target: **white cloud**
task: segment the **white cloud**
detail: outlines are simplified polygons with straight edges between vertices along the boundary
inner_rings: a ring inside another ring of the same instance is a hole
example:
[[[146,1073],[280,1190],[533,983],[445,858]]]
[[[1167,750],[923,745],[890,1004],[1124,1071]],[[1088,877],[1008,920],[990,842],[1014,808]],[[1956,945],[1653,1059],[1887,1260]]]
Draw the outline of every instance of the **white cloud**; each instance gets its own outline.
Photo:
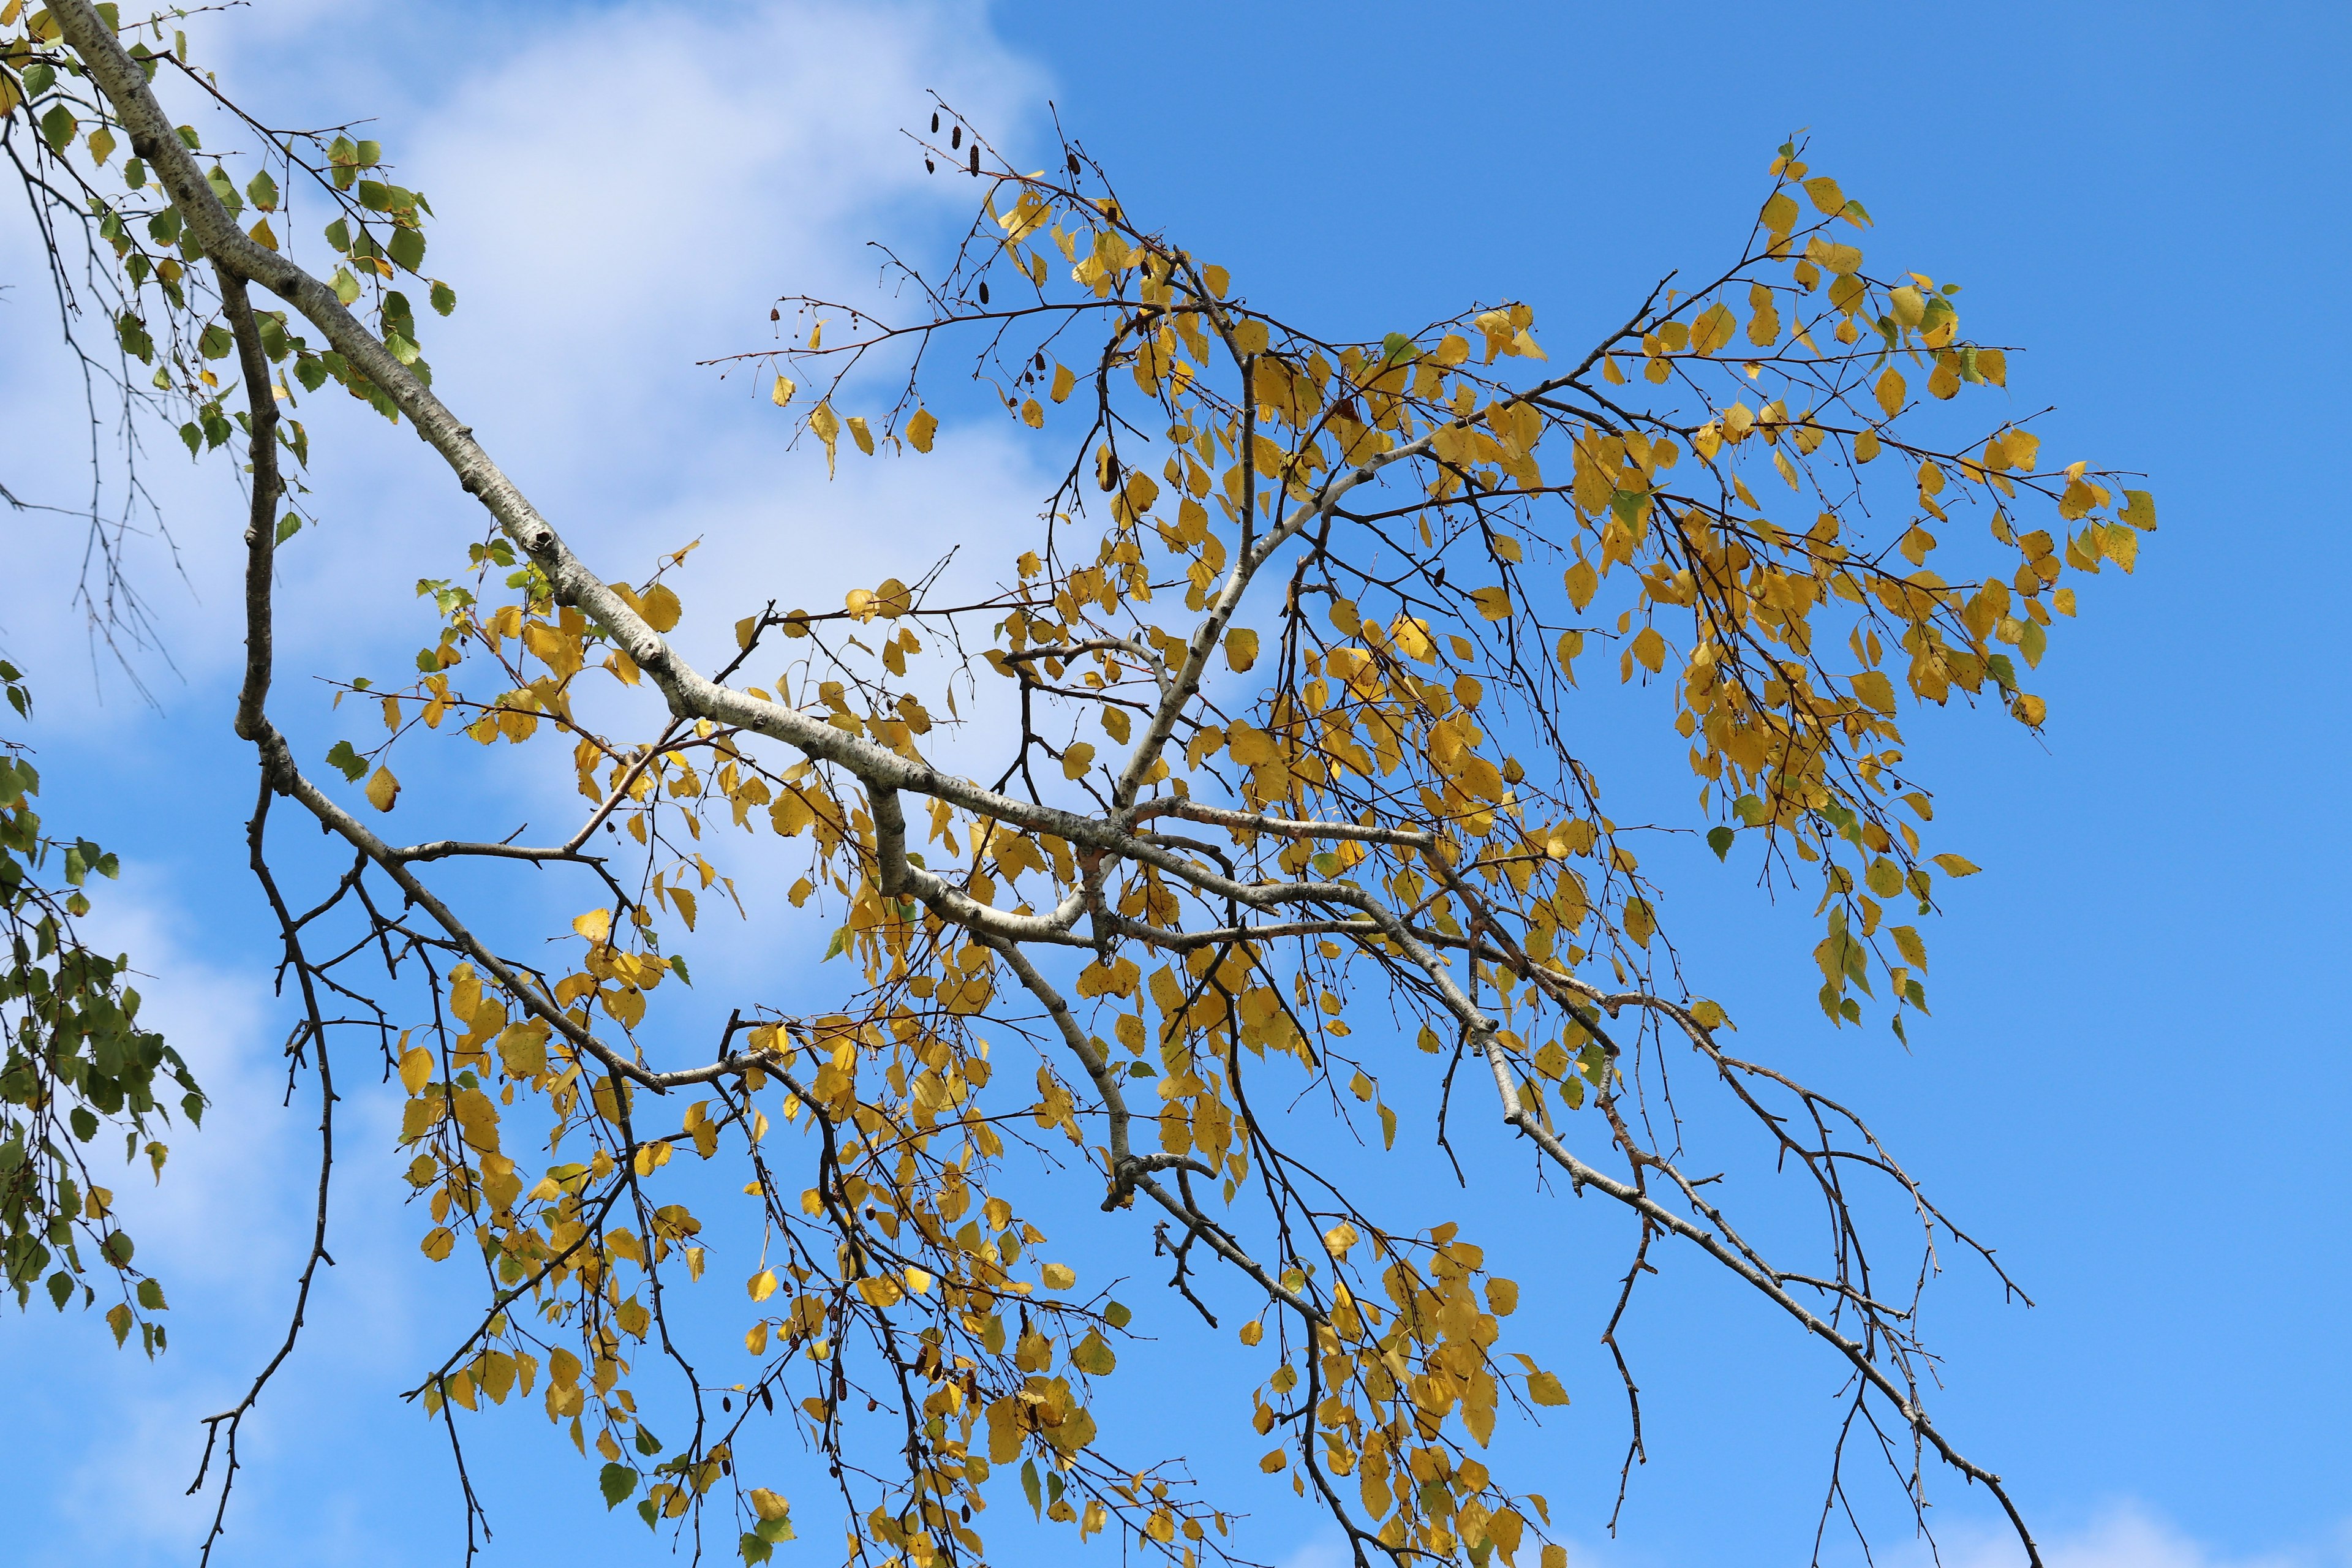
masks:
[[[715,6],[665,5],[546,12],[462,53],[403,7],[273,6],[263,26],[216,26],[214,54],[231,89],[320,123],[372,113],[400,179],[428,194],[436,214],[425,270],[456,287],[460,306],[448,322],[419,309],[437,388],[590,563],[613,576],[643,576],[656,555],[701,533],[714,539],[710,574],[743,597],[830,604],[848,588],[1032,515],[1041,489],[1016,447],[950,430],[929,459],[845,463],[843,483],[825,485],[814,450],[783,450],[792,420],[766,404],[763,376],[699,368],[696,361],[768,345],[770,301],[800,291],[887,307],[871,238],[914,248],[970,214],[977,185],[928,175],[900,130],[923,121],[932,89],[1017,144],[1045,97],[1038,73],[992,39],[979,5],[800,3]],[[299,537],[280,559],[281,709],[305,699],[298,677],[323,668],[344,674],[414,647],[424,624],[398,584],[452,573],[485,520],[429,452],[330,388],[297,410],[313,432],[315,503],[325,526]],[[136,579],[157,608],[166,646],[199,694],[235,678],[243,515],[219,457],[192,472],[167,435],[148,465],[180,547],[184,583],[158,544],[136,552]],[[0,407],[16,440],[1,477],[17,492],[63,501],[87,489],[86,440],[40,291],[27,281],[0,311],[0,350],[48,375],[13,377]],[[79,526],[61,521],[20,529],[28,576],[59,588],[12,603],[6,641],[86,688],[55,651],[79,642],[65,595],[82,550]],[[37,258],[17,224],[0,241],[0,278],[37,279]],[[85,732],[124,719],[59,700],[53,721]],[[202,707],[156,665],[147,670],[174,714]],[[306,242],[323,215],[298,205],[280,224]]]
[[[2158,1510],[2135,1499],[2105,1505],[2080,1528],[2051,1531],[2038,1542],[2046,1568],[2336,1568],[2352,1562],[2352,1521],[2328,1542],[2272,1545],[2251,1551],[2238,1551],[2200,1541]],[[2018,1568],[2025,1557],[2014,1536],[1973,1527],[1946,1538],[1940,1556],[1945,1568]],[[1915,1568],[1924,1568],[1932,1559],[1924,1545],[1913,1549],[1906,1559]]]
[[[1349,1568],[1353,1561],[1343,1538],[1335,1532],[1328,1532],[1313,1539],[1293,1550],[1281,1560],[1280,1568]]]
[[[693,361],[764,342],[768,302],[782,292],[872,292],[871,237],[931,234],[977,196],[971,181],[929,180],[897,130],[928,113],[927,86],[996,127],[1018,127],[1045,99],[1037,75],[990,37],[982,5],[809,4],[527,9],[451,49],[456,7],[278,5],[217,28],[225,79],[263,100],[382,115],[381,136],[440,215],[427,269],[458,288],[459,313],[427,329],[436,383],[586,557],[614,575],[642,576],[660,552],[708,536],[680,588],[713,625],[690,651],[717,653],[733,619],[771,598],[814,606],[979,538],[994,576],[999,530],[1032,518],[1041,488],[1017,445],[950,428],[930,458],[845,463],[832,485],[814,453],[782,451],[786,422],[745,376],[723,382]],[[121,1184],[141,1253],[173,1290],[173,1348],[155,1365],[111,1351],[100,1326],[72,1317],[26,1321],[26,1461],[11,1478],[13,1549],[27,1563],[182,1562],[199,1538],[209,1499],[181,1499],[202,1440],[198,1419],[229,1405],[277,1342],[307,1236],[316,1107],[309,1084],[282,1110],[284,1005],[268,995],[267,944],[240,958],[191,940],[217,900],[252,906],[241,850],[223,852],[217,880],[166,884],[140,864],[101,899],[95,931],[142,964],[148,1012],[191,1057],[215,1103],[201,1133],[177,1127],[162,1190]],[[445,1463],[388,1395],[457,1320],[437,1309],[392,1170],[392,1103],[355,1035],[344,1047],[334,1240],[302,1350],[251,1429],[230,1558],[400,1561],[425,1548],[384,1468],[442,1485]],[[397,668],[425,634],[400,584],[451,571],[483,520],[415,438],[335,398],[306,397],[325,527],[300,539],[283,563],[279,710],[291,726],[324,708],[307,676]],[[189,579],[152,549],[139,566],[190,689],[162,685],[165,713],[91,708],[59,649],[77,641],[64,599],[81,539],[74,527],[19,528],[18,575],[45,586],[11,597],[8,651],[37,650],[48,745],[169,754],[175,768],[248,767],[219,700],[242,656],[236,583],[243,519],[222,460],[191,472],[169,445],[156,464]],[[46,306],[29,288],[0,311],[10,488],[68,496],[87,480],[71,447],[79,418],[56,379],[32,375]],[[0,277],[32,278],[19,223],[0,238]],[[114,842],[96,796],[74,803],[73,826]]]

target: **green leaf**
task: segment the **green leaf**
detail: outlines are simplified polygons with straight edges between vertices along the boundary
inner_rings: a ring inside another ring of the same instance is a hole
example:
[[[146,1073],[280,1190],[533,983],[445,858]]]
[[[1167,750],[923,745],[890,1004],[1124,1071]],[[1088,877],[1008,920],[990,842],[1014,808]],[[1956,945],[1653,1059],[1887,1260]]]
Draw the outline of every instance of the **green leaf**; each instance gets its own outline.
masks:
[[[118,339],[124,350],[139,358],[143,363],[152,363],[153,342],[140,318],[126,310],[118,321]]]
[[[280,546],[299,531],[302,521],[299,514],[289,511],[281,519],[275,531],[275,542]]]
[[[349,740],[337,742],[327,754],[326,761],[343,773],[348,782],[356,782],[367,770],[367,763],[355,752]]]
[[[73,141],[78,127],[74,116],[63,102],[53,105],[39,122],[44,138],[48,143],[52,152],[61,154],[65,147]]]
[[[1043,1505],[1039,1478],[1034,1459],[1024,1460],[1022,1472],[1024,1493],[1037,1516],[1042,1520]]]
[[[247,197],[257,210],[267,213],[276,211],[278,202],[278,191],[267,169],[257,173],[249,182],[246,189]]]
[[[1736,837],[1734,830],[1728,826],[1720,825],[1711,828],[1706,837],[1707,845],[1717,853],[1719,860],[1726,859]]]
[[[397,265],[412,272],[417,271],[425,254],[426,241],[421,232],[411,227],[395,230],[386,248],[393,261]]]
[[[602,1468],[599,1478],[600,1489],[609,1510],[629,1497],[635,1489],[638,1479],[635,1471],[628,1467],[616,1463],[609,1463]]]
[[[233,217],[243,210],[243,202],[225,169],[216,163],[205,175],[206,183],[227,213]]]
[[[431,284],[430,300],[433,309],[444,317],[449,315],[454,309],[456,299],[454,291],[447,284],[436,280]]]

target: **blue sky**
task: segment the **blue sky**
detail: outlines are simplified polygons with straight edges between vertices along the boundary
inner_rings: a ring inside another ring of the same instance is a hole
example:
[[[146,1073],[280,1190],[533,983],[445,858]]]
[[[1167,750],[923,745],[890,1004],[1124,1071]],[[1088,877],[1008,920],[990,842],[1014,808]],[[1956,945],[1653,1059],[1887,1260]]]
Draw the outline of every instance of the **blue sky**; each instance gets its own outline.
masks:
[[[2148,473],[2163,517],[2133,579],[2102,578],[2042,669],[2047,736],[1956,715],[1916,734],[1948,838],[1987,870],[1956,889],[1936,938],[1935,1014],[1905,1051],[1884,1034],[1827,1031],[1805,985],[1801,915],[1700,864],[1679,921],[1694,970],[1758,1040],[1859,1105],[2041,1303],[2015,1309],[1958,1262],[1931,1299],[1948,1428],[1999,1470],[2074,1568],[2352,1563],[2343,1313],[2352,1070],[2333,976],[2345,968],[2346,817],[2328,802],[2347,749],[2334,633],[2347,563],[2338,395],[2322,380],[2347,255],[2346,12],[2319,6],[1241,5],[498,7],[261,4],[214,29],[232,82],[320,120],[373,112],[443,217],[436,253],[462,305],[429,344],[443,388],[589,555],[619,573],[702,531],[701,583],[789,583],[808,603],[1032,515],[1043,459],[987,426],[950,425],[929,468],[850,467],[828,488],[751,394],[691,362],[762,341],[772,296],[869,285],[864,239],[931,243],[960,215],[895,140],[932,86],[1040,163],[1048,99],[1149,220],[1234,271],[1258,298],[1368,336],[1505,295],[1528,298],[1555,347],[1605,331],[1657,277],[1742,233],[1772,148],[1793,130],[1878,219],[1872,255],[1963,283],[1970,332],[2019,345],[2011,393],[2066,453]],[[187,576],[144,563],[178,677],[151,665],[160,712],[89,670],[58,591],[76,542],[29,533],[0,647],[38,679],[50,812],[126,852],[110,927],[157,973],[149,990],[224,1103],[205,1134],[182,1135],[141,1237],[174,1289],[174,1350],[154,1367],[104,1352],[92,1321],[1,1322],[16,1451],[0,1494],[26,1562],[185,1562],[196,1429],[275,1333],[301,1212],[268,1173],[302,1157],[307,1115],[275,1109],[280,1015],[254,977],[264,941],[238,844],[251,762],[227,733],[236,517],[217,469],[189,472],[159,465]],[[1804,1560],[1825,1460],[1834,1371],[1690,1258],[1664,1258],[1630,1337],[1649,1406],[1651,1455],[1614,1542],[1602,1532],[1622,1430],[1594,1308],[1623,1246],[1605,1215],[1546,1212],[1500,1243],[1545,1299],[1574,1405],[1521,1459],[1538,1469],[1583,1563],[1654,1566]],[[355,1094],[341,1258],[293,1376],[259,1427],[226,1562],[446,1563],[455,1542],[446,1453],[387,1394],[430,1355],[442,1291],[384,1189],[396,1107]],[[404,437],[321,413],[323,528],[288,569],[288,671],[381,668],[426,636],[416,612],[373,585],[441,574],[475,524]],[[482,1424],[485,1463],[512,1488],[492,1562],[637,1562],[654,1550],[604,1512],[549,1428],[526,1416]],[[0,310],[0,413],[11,489],[69,485],[40,301],[22,288]],[[1202,1469],[1248,1486],[1236,1401],[1172,1331],[1127,1394],[1191,1439]],[[1257,1554],[1302,1568],[1335,1557],[1316,1519],[1268,1487],[1249,1526]],[[1962,1563],[2007,1563],[1979,1500],[1937,1479],[1938,1512]],[[750,984],[765,973],[767,926],[725,940],[712,973]],[[322,750],[332,721],[287,680],[280,707]],[[495,812],[552,800],[452,771]],[[0,281],[29,279],[16,226],[0,239]]]

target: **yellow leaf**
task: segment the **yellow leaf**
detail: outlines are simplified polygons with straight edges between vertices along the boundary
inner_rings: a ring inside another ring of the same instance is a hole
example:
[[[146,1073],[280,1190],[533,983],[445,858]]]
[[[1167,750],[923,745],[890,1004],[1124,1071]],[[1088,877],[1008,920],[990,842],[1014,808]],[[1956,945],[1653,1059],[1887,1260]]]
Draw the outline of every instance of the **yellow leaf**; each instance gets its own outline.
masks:
[[[1832,242],[1816,234],[1807,243],[1806,257],[1823,269],[1840,277],[1849,277],[1858,271],[1864,259],[1859,247]]]
[[[641,596],[641,615],[650,627],[657,632],[667,633],[677,625],[682,614],[682,606],[675,593],[665,585],[656,584],[648,587]]]
[[[536,1078],[547,1070],[546,1043],[547,1032],[546,1025],[517,1024],[501,1032],[496,1044],[504,1068],[510,1076],[521,1079]]]
[[[2039,728],[2046,720],[2046,703],[2041,697],[2030,694],[2021,694],[2017,698],[2012,710],[2017,718],[2030,727]],[[1938,856],[1938,861],[1958,858]],[[1953,875],[1966,875],[1963,871]]]
[[[1818,210],[1833,217],[1843,209],[1846,200],[1837,182],[1827,176],[1820,176],[1803,182],[1807,194]]]
[[[747,1285],[748,1293],[754,1302],[762,1302],[776,1291],[779,1282],[775,1270],[764,1269],[758,1274],[751,1278]]]
[[[1256,660],[1259,645],[1259,635],[1253,629],[1237,627],[1228,630],[1224,645],[1229,664],[1234,671],[1247,671]]]
[[[929,453],[932,449],[938,421],[927,409],[919,407],[907,426],[908,439],[919,453]]]
[[[455,1236],[448,1228],[436,1226],[427,1233],[421,1243],[421,1250],[431,1259],[436,1262],[444,1260],[450,1256],[455,1245]]]
[[[1654,914],[1646,900],[1634,897],[1627,900],[1623,909],[1622,923],[1627,936],[1644,948],[1648,945],[1655,931]]]
[[[1474,590],[1470,596],[1483,618],[1491,621],[1499,621],[1510,617],[1513,606],[1507,588],[1497,585]]]
[[[1890,365],[1882,374],[1875,386],[1876,400],[1885,414],[1889,417],[1895,416],[1902,408],[1906,401],[1906,388],[1905,378]]]
[[[1350,1224],[1344,1222],[1325,1233],[1323,1239],[1326,1248],[1335,1259],[1343,1259],[1359,1238],[1359,1234]]]
[[[1546,1372],[1537,1372],[1529,1375],[1528,1381],[1528,1395],[1536,1405],[1555,1406],[1569,1405],[1570,1401],[1555,1374]]]
[[[1057,364],[1049,395],[1053,402],[1059,404],[1066,400],[1076,384],[1076,375],[1068,366]]]
[[[1876,711],[1892,715],[1895,710],[1895,701],[1892,682],[1883,671],[1872,670],[1864,672],[1853,678],[1852,684],[1856,698]]]
[[[1268,1452],[1260,1461],[1260,1468],[1263,1472],[1272,1474],[1284,1468],[1287,1462],[1286,1452],[1281,1448]]]
[[[1078,1344],[1072,1349],[1069,1359],[1072,1365],[1091,1375],[1108,1375],[1116,1367],[1116,1354],[1098,1331],[1090,1330]]]
[[[1275,762],[1280,756],[1279,748],[1271,735],[1237,720],[1227,731],[1227,743],[1235,762],[1244,767],[1255,767]]]
[[[1399,615],[1391,625],[1390,635],[1397,648],[1418,662],[1434,663],[1435,648],[1430,639],[1427,623],[1419,617]]]
[[[796,384],[787,376],[779,374],[775,379],[771,394],[772,403],[780,407],[788,405],[796,392]]]
[[[753,1488],[749,1490],[749,1498],[759,1518],[766,1521],[785,1518],[789,1513],[789,1502],[772,1490],[762,1488]]]
[[[847,428],[859,449],[866,455],[873,455],[875,448],[874,438],[866,421],[863,416],[852,416],[846,421]]]
[[[1497,1316],[1509,1316],[1516,1310],[1518,1296],[1518,1288],[1515,1282],[1507,1279],[1494,1278],[1487,1281],[1487,1298],[1490,1310]]]
[[[611,912],[608,909],[599,908],[575,918],[571,926],[574,931],[594,944],[603,944],[608,941],[611,929]]]
[[[1587,606],[1598,592],[1598,576],[1589,563],[1580,559],[1566,571],[1563,584],[1579,612]]]
[[[2114,523],[2096,531],[2102,552],[2128,574],[2135,569],[2138,535],[2124,523]]]
[[[1690,328],[1690,345],[1693,353],[1704,355],[1712,353],[1730,342],[1738,327],[1737,316],[1727,304],[1718,301],[1698,315]]]
[[[1075,1285],[1076,1277],[1073,1268],[1063,1263],[1046,1263],[1041,1270],[1041,1276],[1047,1288],[1057,1291],[1071,1289]]]
[[[1092,764],[1095,750],[1090,742],[1078,742],[1072,744],[1065,751],[1062,759],[1062,767],[1066,777],[1073,781],[1083,778]]]
[[[413,1096],[420,1092],[430,1079],[433,1059],[431,1053],[424,1047],[413,1047],[404,1053],[400,1061],[399,1075],[405,1089]]]
[[[1853,448],[1856,462],[1868,463],[1877,456],[1881,448],[1880,439],[1874,431],[1866,429],[1856,435]]]
[[[1934,862],[1948,875],[1958,878],[1975,874],[1981,868],[1958,854],[1944,853],[1933,857]]]
[[[387,768],[380,766],[369,780],[365,787],[365,795],[370,804],[380,812],[388,812],[393,809],[400,788],[399,783]]]
[[[1654,626],[1644,626],[1633,640],[1631,650],[1636,658],[1654,674],[1661,671],[1666,650],[1664,640]]]
[[[827,455],[829,478],[835,471],[837,441],[841,427],[839,417],[830,407],[829,401],[819,404],[810,416],[809,427],[824,447]]]

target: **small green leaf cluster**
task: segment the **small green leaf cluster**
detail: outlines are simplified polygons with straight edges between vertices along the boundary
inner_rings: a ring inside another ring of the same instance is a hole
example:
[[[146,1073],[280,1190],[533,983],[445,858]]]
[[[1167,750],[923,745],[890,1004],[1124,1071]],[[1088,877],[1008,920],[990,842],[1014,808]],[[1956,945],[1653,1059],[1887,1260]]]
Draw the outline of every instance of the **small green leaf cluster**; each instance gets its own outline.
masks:
[[[150,1356],[165,1346],[165,1330],[149,1316],[166,1308],[161,1284],[133,1267],[134,1245],[117,1222],[113,1193],[91,1178],[87,1152],[102,1131],[122,1135],[126,1163],[144,1156],[158,1179],[168,1152],[151,1124],[170,1120],[163,1101],[177,1085],[179,1107],[194,1125],[205,1101],[184,1059],[157,1032],[139,1027],[140,994],[127,984],[128,957],[105,958],[81,943],[71,924],[91,908],[84,888],[90,875],[116,878],[119,858],[88,840],[47,837],[31,802],[39,790],[38,773],[14,742],[9,748],[0,758],[0,913],[6,946],[0,960],[0,1271],[23,1307],[39,1284],[60,1311],[79,1292],[86,1307],[95,1304],[99,1279],[110,1273],[121,1298],[106,1314],[119,1344],[136,1325]],[[29,716],[30,700],[18,669],[0,660],[7,701],[20,717]]]

